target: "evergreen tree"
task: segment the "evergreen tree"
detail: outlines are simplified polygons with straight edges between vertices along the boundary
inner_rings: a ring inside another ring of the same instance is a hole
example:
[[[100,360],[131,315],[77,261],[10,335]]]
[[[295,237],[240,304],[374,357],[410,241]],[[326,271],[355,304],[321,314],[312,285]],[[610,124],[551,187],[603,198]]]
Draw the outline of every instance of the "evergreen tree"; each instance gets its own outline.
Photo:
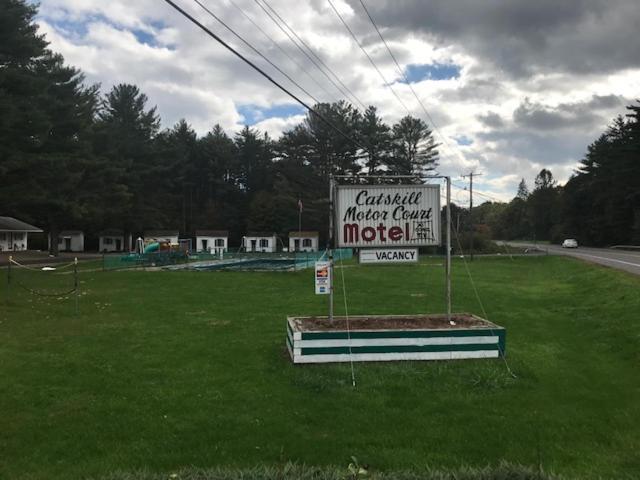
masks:
[[[377,114],[377,109],[371,105],[364,113],[361,120],[359,130],[359,134],[361,142],[367,149],[365,160],[365,166],[369,175],[375,175],[381,167],[388,165],[391,148],[391,140],[390,129]]]
[[[159,162],[154,140],[159,130],[160,120],[155,107],[147,108],[148,97],[136,86],[129,84],[120,84],[113,87],[102,101],[95,130],[94,146],[96,153],[106,159],[113,173],[112,189],[124,192],[119,201],[104,203],[104,226],[111,228],[115,226],[121,227],[126,233],[140,231],[145,227],[156,226],[165,215],[165,207],[153,201],[153,194],[162,189],[158,187],[166,187],[169,171],[168,167]],[[127,234],[124,242],[128,241]]]
[[[520,183],[519,184],[517,193],[516,197],[525,200],[528,198],[530,193],[527,185],[524,179],[525,178],[522,178]]]
[[[359,172],[360,168],[357,162],[358,158],[358,146],[337,132],[323,120],[315,114],[309,113],[303,122],[301,129],[297,130],[297,140],[306,145],[307,155],[307,160],[318,175],[328,180],[330,174],[354,174]],[[360,121],[360,112],[345,101],[332,104],[316,104],[314,108],[346,135],[352,138],[356,138]]]
[[[438,165],[438,147],[428,126],[420,119],[408,115],[402,118],[393,128],[392,140],[393,144],[393,158],[389,166],[390,173],[398,175],[424,175],[434,171]]]
[[[88,189],[87,177],[95,166],[95,159],[91,154],[90,138],[97,101],[97,86],[86,87],[81,72],[64,64],[63,57],[50,51],[43,36],[38,34],[34,19],[37,12],[36,7],[19,0],[0,0],[0,185],[0,203],[7,212],[42,225],[49,230],[52,254],[57,254],[57,238],[60,227],[79,224],[91,210],[94,192]]]

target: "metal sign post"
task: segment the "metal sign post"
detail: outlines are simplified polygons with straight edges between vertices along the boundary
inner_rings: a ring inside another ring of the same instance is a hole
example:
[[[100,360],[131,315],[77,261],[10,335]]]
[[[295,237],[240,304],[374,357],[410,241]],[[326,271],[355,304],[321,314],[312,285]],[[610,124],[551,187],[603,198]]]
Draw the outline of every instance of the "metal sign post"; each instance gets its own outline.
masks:
[[[334,314],[334,286],[333,282],[334,276],[334,262],[333,258],[334,236],[334,183],[335,181],[333,175],[331,175],[329,185],[329,207],[330,212],[329,225],[328,258],[329,258],[330,279],[329,288],[330,292],[329,297],[329,320],[333,322]]]
[[[447,316],[447,320],[451,322],[451,302],[452,304],[451,295],[451,177],[445,177],[446,183],[446,238],[446,294]]]

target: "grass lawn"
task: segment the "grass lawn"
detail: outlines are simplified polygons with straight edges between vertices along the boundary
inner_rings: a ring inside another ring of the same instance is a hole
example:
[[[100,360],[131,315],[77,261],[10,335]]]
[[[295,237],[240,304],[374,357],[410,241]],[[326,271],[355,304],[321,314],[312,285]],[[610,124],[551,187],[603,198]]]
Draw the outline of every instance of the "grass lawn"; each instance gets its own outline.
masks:
[[[285,318],[287,314],[325,314],[327,297],[313,295],[312,269],[293,273],[92,271],[81,273],[80,315],[74,315],[73,301],[37,297],[13,287],[8,307],[4,279],[0,291],[0,478],[66,479],[104,476],[114,471],[146,470],[168,474],[183,467],[281,465],[289,461],[320,466],[347,465],[352,454],[375,470],[476,467],[508,462],[542,468],[570,478],[631,478],[640,471],[640,278],[564,257],[479,258],[470,266],[490,320],[507,328],[507,359],[517,378],[510,377],[502,360],[355,364],[357,389],[351,387],[349,365],[292,366],[285,351]],[[350,314],[444,312],[443,273],[439,259],[425,259],[420,266],[344,266]],[[481,313],[461,261],[454,261],[454,311]],[[344,313],[342,290],[338,288],[335,314]]]

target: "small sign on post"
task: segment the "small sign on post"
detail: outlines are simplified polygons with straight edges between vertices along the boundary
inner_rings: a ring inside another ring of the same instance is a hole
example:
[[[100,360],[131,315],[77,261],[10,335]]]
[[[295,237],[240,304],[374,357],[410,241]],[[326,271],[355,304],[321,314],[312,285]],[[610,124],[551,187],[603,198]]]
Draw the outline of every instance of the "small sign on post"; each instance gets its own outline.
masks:
[[[331,273],[330,262],[326,261],[319,261],[315,263],[315,294],[320,295],[330,294],[332,278],[331,280]]]

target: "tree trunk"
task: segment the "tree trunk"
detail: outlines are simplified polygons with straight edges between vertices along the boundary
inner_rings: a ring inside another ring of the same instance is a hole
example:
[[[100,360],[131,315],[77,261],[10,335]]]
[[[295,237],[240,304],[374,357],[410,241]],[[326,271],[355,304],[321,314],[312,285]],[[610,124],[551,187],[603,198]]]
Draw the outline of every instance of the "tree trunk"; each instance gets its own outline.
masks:
[[[49,231],[49,254],[57,257],[59,254],[58,242],[59,230],[56,225],[51,224]]]
[[[129,253],[127,252],[131,252],[130,238],[131,234],[131,233],[128,228],[124,228],[126,229],[123,229],[124,236],[123,243],[123,251]]]

